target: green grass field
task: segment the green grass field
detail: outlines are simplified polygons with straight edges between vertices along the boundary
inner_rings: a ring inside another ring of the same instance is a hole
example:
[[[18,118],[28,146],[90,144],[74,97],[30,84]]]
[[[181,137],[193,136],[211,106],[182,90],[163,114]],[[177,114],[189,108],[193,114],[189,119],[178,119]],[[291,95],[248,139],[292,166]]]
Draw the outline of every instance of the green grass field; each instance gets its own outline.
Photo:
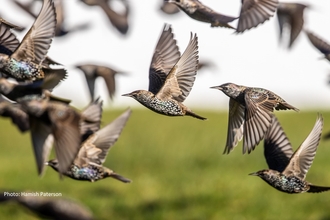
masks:
[[[249,155],[242,155],[242,142],[230,155],[223,155],[227,129],[227,112],[205,112],[194,109],[196,113],[208,118],[207,122],[188,117],[173,118],[160,115],[147,110],[134,109],[132,114],[118,141],[109,153],[105,166],[134,181],[129,184],[124,184],[111,178],[92,183],[65,178],[61,181],[58,174],[48,167],[42,179],[38,177],[29,135],[28,133],[22,135],[7,119],[0,118],[0,189],[9,191],[56,192],[79,201],[90,208],[96,219],[260,219],[330,219],[330,193],[290,195],[275,190],[259,178],[247,175],[252,172],[267,168],[263,155],[263,147],[262,143]],[[289,112],[275,112],[295,150],[308,135],[315,123],[317,112]],[[307,180],[317,185],[330,186],[330,140],[321,140],[314,162],[307,176]],[[14,203],[2,203],[0,207],[0,219],[38,219]],[[103,112],[103,126],[111,121],[124,110]],[[322,112],[325,124],[323,134],[330,132],[330,112]]]

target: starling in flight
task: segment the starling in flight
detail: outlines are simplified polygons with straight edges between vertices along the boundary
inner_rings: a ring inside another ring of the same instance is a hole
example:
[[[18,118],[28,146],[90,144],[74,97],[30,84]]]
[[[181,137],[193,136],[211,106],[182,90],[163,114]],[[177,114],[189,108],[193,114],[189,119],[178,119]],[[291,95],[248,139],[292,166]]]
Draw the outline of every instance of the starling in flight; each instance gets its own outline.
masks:
[[[199,1],[197,0],[165,0],[165,2],[172,3],[176,5],[190,17],[196,20],[208,23],[212,24],[211,25],[211,27],[223,27],[230,28],[235,29],[227,23],[231,22],[238,18],[236,17],[232,17],[220,14],[216,12],[210,8],[204,5]]]
[[[235,83],[226,83],[219,86],[215,86],[210,88],[218,89],[230,97],[229,104],[229,119],[226,146],[224,152],[225,153],[229,154],[238,143],[244,136],[243,143],[243,154],[247,152],[249,153],[254,150],[256,145],[263,139],[266,132],[271,124],[274,109],[279,110],[283,110],[292,109],[296,111],[300,111],[291,105],[274,93],[268,90],[261,88],[248,87],[234,84]]]
[[[97,65],[93,64],[83,64],[81,65],[77,65],[76,67],[82,71],[83,71],[89,90],[92,100],[94,100],[95,86],[95,82],[97,77],[102,77],[104,80],[106,84],[110,98],[113,99],[113,97],[115,93],[116,88],[115,79],[115,75],[123,73],[123,72],[118,71],[106,66]]]
[[[0,192],[0,204],[3,202],[7,202],[11,201],[16,202],[21,205],[28,209],[38,216],[43,219],[52,219],[57,220],[61,219],[70,220],[92,220],[93,216],[90,210],[86,207],[81,204],[74,201],[70,199],[57,197],[57,198],[41,195],[39,191],[39,196],[35,196],[33,192],[16,192],[10,191],[10,192],[21,196],[10,196],[6,195],[9,191],[5,192]],[[28,194],[31,193],[31,195]]]
[[[311,32],[309,31],[305,31],[310,41],[316,49],[318,49],[320,52],[324,54],[324,58],[326,58],[329,62],[330,60],[330,45],[326,42]]]
[[[90,135],[82,144],[78,154],[73,163],[66,172],[62,173],[65,175],[73,179],[80,180],[84,180],[94,182],[105,178],[110,177],[114,178],[125,183],[131,182],[130,180],[125,178],[111,170],[107,168],[102,165],[105,161],[109,150],[115,143],[119,137],[131,113],[131,110],[127,110],[110,124]],[[51,166],[54,170],[58,171],[58,162],[56,158],[47,162],[46,161],[46,165]]]
[[[304,23],[303,13],[305,8],[307,7],[306,5],[298,3],[279,3],[277,10],[277,16],[279,24],[280,32],[280,40],[282,37],[283,29],[285,24],[288,24],[290,28],[290,35],[289,48],[291,48],[293,43],[296,39],[300,33],[303,27]]]
[[[51,43],[54,36],[56,21],[56,14],[54,4],[52,0],[44,0],[42,8],[38,16],[33,25],[17,48],[14,48],[13,53],[9,55],[2,53],[0,55],[0,70],[9,76],[18,80],[23,81],[27,80],[32,81],[43,79],[45,74],[42,63],[46,57],[49,48]],[[0,24],[2,26],[5,24]]]
[[[296,193],[310,192],[311,193],[317,193],[330,190],[330,187],[319,186],[313,185],[305,180],[306,175],[313,162],[320,139],[323,126],[323,118],[319,115],[311,132],[305,140],[294,153],[291,145],[283,130],[275,116],[273,116],[272,125],[265,135],[264,146],[264,153],[269,169],[263,170],[249,174],[251,175],[258,176],[270,185],[280,191],[291,194]]]
[[[143,105],[153,111],[168,116],[181,116],[188,115],[203,120],[207,119],[194,113],[182,103],[189,94],[194,83],[196,74],[198,67],[198,39],[196,33],[192,38],[192,35],[189,43],[185,51],[181,56],[173,36],[172,30],[169,25],[165,25],[162,33],[156,47],[151,63],[149,73],[149,91],[143,90],[138,90],[122,95],[131,97],[135,99]]]
[[[130,8],[127,0],[122,0],[120,1],[123,5],[125,9],[124,13],[119,13],[112,9],[108,2],[110,0],[80,0],[87,5],[92,6],[98,6],[102,8],[104,12],[107,16],[112,25],[123,35],[127,34],[129,28],[128,19],[130,11]]]

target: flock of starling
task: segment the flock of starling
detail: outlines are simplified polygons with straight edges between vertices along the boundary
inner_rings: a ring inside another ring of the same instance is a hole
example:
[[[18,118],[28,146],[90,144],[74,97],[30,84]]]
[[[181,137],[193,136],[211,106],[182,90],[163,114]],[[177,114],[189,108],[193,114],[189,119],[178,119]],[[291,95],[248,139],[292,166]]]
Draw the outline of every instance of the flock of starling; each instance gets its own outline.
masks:
[[[127,110],[106,126],[101,129],[100,124],[102,116],[102,101],[95,97],[95,79],[100,76],[105,80],[111,99],[115,92],[115,75],[126,73],[108,67],[92,64],[80,64],[75,66],[84,73],[92,101],[85,109],[79,111],[70,105],[71,100],[54,96],[51,91],[68,76],[68,72],[63,65],[47,56],[48,51],[55,36],[59,37],[78,30],[88,28],[88,24],[82,24],[71,30],[67,30],[62,26],[63,18],[62,1],[44,0],[38,16],[31,11],[33,1],[23,4],[17,0],[13,2],[36,19],[21,41],[16,38],[13,30],[19,31],[23,29],[2,18],[0,22],[0,115],[11,119],[21,132],[30,132],[38,173],[42,174],[46,165],[50,166],[62,176],[67,176],[75,180],[96,181],[111,177],[125,183],[131,182],[131,180],[103,166],[110,148],[115,144],[131,114],[131,109]],[[314,159],[317,147],[319,143],[323,126],[323,118],[319,114],[314,129],[294,153],[286,136],[275,115],[274,110],[299,110],[272,91],[230,83],[210,87],[219,90],[229,97],[229,113],[227,137],[224,154],[229,154],[243,139],[243,153],[251,153],[260,142],[264,139],[264,153],[269,169],[259,171],[251,174],[259,177],[278,190],[288,193],[319,192],[330,190],[330,187],[315,186],[304,179]],[[166,116],[189,116],[202,120],[207,119],[195,113],[183,103],[192,89],[197,73],[200,68],[198,38],[197,33],[190,33],[190,39],[184,51],[180,53],[171,25],[165,24],[155,48],[149,68],[149,90],[137,90],[123,95],[134,99],[150,110]],[[289,48],[303,29],[303,10],[309,6],[298,3],[280,3],[276,0],[243,0],[239,17],[220,14],[197,0],[165,0],[161,8],[164,12],[172,14],[181,10],[194,20],[209,23],[212,28],[219,27],[234,29],[236,33],[242,33],[265,22],[277,13],[281,37],[284,24],[288,24],[291,30]],[[92,6],[100,6],[108,17],[112,25],[124,36],[128,31],[129,1],[122,0],[125,10],[123,14],[116,13],[109,5],[107,0],[80,0],[86,4]],[[310,31],[304,30],[313,45],[330,61],[330,45]],[[57,158],[49,160],[49,156],[53,145]],[[237,28],[228,24],[238,18]],[[21,204],[30,203],[22,199],[17,199]]]

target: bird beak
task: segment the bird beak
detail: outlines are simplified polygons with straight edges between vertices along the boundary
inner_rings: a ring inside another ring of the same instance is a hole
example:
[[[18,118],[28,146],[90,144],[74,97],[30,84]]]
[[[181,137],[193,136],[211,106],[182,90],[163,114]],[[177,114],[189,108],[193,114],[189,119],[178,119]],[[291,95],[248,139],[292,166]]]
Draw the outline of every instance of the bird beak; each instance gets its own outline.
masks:
[[[247,175],[258,176],[257,172],[254,172]]]
[[[220,86],[214,86],[209,88],[214,89],[222,90],[222,87]]]
[[[132,96],[131,93],[129,93],[121,95],[124,96],[131,97]]]

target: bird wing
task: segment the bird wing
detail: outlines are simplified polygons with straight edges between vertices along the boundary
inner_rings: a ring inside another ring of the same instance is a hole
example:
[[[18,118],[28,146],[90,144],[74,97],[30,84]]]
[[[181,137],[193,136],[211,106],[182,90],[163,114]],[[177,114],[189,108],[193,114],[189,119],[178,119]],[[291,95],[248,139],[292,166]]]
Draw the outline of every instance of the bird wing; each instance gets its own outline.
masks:
[[[161,35],[156,46],[152,59],[149,70],[149,88],[148,90],[154,94],[157,94],[166,81],[166,78],[170,71],[180,58],[180,53],[177,45],[173,35],[171,25],[165,24]]]
[[[62,31],[62,28],[64,24],[64,8],[63,1],[61,0],[57,0],[56,2],[55,0],[56,16],[56,27],[55,32],[56,34],[54,35],[60,35]]]
[[[269,169],[276,170],[280,172],[282,172],[289,163],[291,157],[293,153],[292,147],[287,137],[277,119],[274,114],[272,118],[272,123],[268,131],[266,132],[264,140],[264,155],[269,168]]]
[[[112,122],[103,128],[96,132],[89,138],[83,144],[86,157],[87,156],[86,160],[90,163],[101,165],[105,162],[109,149],[113,146],[119,137],[131,113],[131,109],[128,109],[118,117]]]
[[[273,109],[276,104],[274,97],[269,91],[260,91],[252,89],[246,89],[245,96],[246,109],[245,116],[244,132],[243,149],[244,154],[247,150],[249,154],[259,143],[263,138],[271,123],[272,119],[272,115]]]
[[[76,68],[80,69],[84,74],[87,84],[91,97],[92,101],[94,99],[95,87],[96,74],[95,74],[97,66],[92,64],[85,64],[81,65],[76,65]]]
[[[288,175],[292,175],[297,176],[301,179],[304,180],[307,173],[314,159],[316,152],[321,136],[323,125],[323,119],[321,115],[318,115],[318,117],[312,130],[308,136],[295,152],[292,156],[288,165],[283,172],[283,174]]]
[[[109,6],[108,2],[103,0],[104,1],[98,1],[99,6],[103,9],[112,25],[122,34],[126,34],[128,30],[129,26],[128,21],[129,10],[129,6],[128,2],[124,0],[120,2],[122,2],[123,3],[125,10],[126,11],[122,14],[120,14],[115,11]]]
[[[290,24],[291,28],[290,37],[290,42],[289,47],[291,47],[293,43],[296,39],[300,33],[303,27],[304,23],[303,12],[306,6],[301,4],[297,4],[295,7],[295,9],[290,16],[291,17]]]
[[[69,166],[71,165],[79,150],[81,141],[80,129],[79,129],[81,117],[78,112],[77,112],[66,104],[55,102],[49,102],[47,109],[50,121],[51,121],[52,133],[54,135],[55,143],[55,147],[56,157],[59,162],[59,172],[62,173],[66,172]]]
[[[278,0],[242,0],[242,5],[241,9],[237,28],[236,32],[243,32],[248,29],[255,27],[264,22],[274,15],[275,12],[278,6]]]
[[[24,132],[30,129],[29,121],[29,117],[25,111],[23,111],[20,105],[15,103],[12,103],[6,100],[0,95],[0,115],[6,117],[10,117],[12,122],[18,127],[21,132]]]
[[[103,77],[104,80],[106,84],[108,91],[108,93],[111,99],[112,99],[115,93],[116,86],[115,83],[115,74],[118,73],[118,72],[108,67],[102,66],[98,66],[96,70],[96,74],[99,76]]]
[[[312,33],[308,31],[306,31],[306,33],[310,41],[314,46],[315,47],[322,53],[326,55],[326,54],[330,54],[330,45],[328,43],[321,39],[319,37]]]
[[[38,170],[38,174],[41,175],[43,172],[44,168],[44,164],[47,160],[52,146],[48,141],[46,141],[49,135],[51,135],[51,127],[42,121],[37,118],[30,115],[29,118],[31,139],[32,139],[33,148],[36,161]]]
[[[230,98],[229,103],[229,115],[228,124],[227,139],[226,146],[224,152],[225,153],[229,154],[232,149],[236,146],[237,146],[238,142],[242,140],[243,136],[244,117],[245,113],[245,109],[244,105],[242,105],[234,100],[234,99]]]
[[[100,129],[100,126],[102,114],[102,108],[103,102],[98,98],[89,104],[81,113],[81,115],[84,120],[80,120],[80,133],[82,137],[82,141],[86,140],[90,135],[94,133]]]
[[[13,34],[5,23],[0,23],[0,53],[10,55],[16,50],[19,45],[19,41],[14,34]]]
[[[38,16],[33,25],[23,39],[19,46],[11,56],[17,60],[28,60],[33,62],[37,64],[41,64],[41,63],[45,58],[55,33],[56,19],[56,14],[54,4],[52,0],[44,0],[42,8]]]
[[[191,37],[188,45],[186,49],[178,61],[171,70],[166,79],[165,83],[161,89],[156,95],[159,99],[164,99],[170,97],[180,102],[183,102],[190,92],[194,83],[198,67],[198,39],[195,33],[194,37],[191,32]]]

